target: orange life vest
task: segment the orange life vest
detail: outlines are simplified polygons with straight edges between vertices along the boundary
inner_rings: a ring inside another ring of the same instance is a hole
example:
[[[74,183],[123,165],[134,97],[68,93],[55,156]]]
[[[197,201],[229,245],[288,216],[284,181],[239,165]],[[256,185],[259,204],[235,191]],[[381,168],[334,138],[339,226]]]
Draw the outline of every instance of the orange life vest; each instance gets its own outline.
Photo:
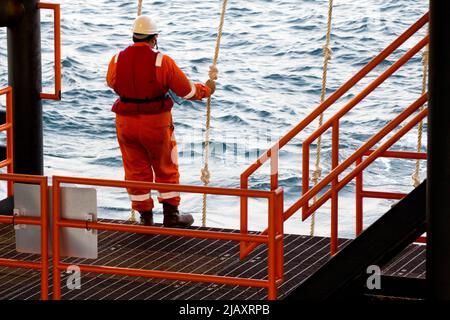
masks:
[[[112,111],[119,114],[157,114],[171,110],[173,106],[173,101],[167,94],[168,90],[163,87],[156,79],[156,61],[158,53],[148,46],[130,46],[118,54],[116,81],[115,80],[114,90],[119,96],[112,108]]]

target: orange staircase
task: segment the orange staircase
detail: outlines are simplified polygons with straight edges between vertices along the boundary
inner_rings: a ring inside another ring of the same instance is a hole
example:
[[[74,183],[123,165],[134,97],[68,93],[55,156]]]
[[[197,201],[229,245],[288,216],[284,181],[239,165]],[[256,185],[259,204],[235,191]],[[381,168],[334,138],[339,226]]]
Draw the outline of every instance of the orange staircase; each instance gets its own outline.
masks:
[[[415,45],[321,126],[303,141],[302,154],[302,194],[297,201],[284,211],[283,217],[285,221],[302,208],[303,221],[309,217],[327,201],[331,198],[331,254],[334,255],[338,249],[337,243],[338,237],[338,192],[355,178],[357,179],[356,201],[357,205],[357,225],[356,230],[357,236],[362,230],[362,201],[364,197],[392,198],[399,199],[405,195],[377,192],[362,191],[362,172],[375,160],[380,157],[391,157],[409,159],[424,159],[426,154],[387,150],[422,120],[426,117],[428,110],[424,109],[378,148],[372,151],[372,148],[427,102],[427,94],[423,95],[373,136],[348,158],[339,164],[339,125],[341,119],[387,79],[428,44],[429,39],[427,35]],[[241,189],[249,188],[248,182],[251,175],[270,159],[271,170],[271,190],[279,188],[278,174],[279,150],[297,136],[324,112],[389,56],[428,23],[428,12],[416,22],[349,80],[344,84],[274,145],[271,149],[267,150],[258,160],[244,171],[241,176]],[[309,182],[310,172],[310,145],[330,128],[332,132],[332,171],[311,189]],[[246,198],[241,198],[241,233],[248,230],[248,203]],[[241,243],[241,258],[245,257],[259,244],[253,243]],[[310,205],[310,201],[328,186],[329,188],[314,204]],[[340,175],[352,165],[357,166],[341,180]]]

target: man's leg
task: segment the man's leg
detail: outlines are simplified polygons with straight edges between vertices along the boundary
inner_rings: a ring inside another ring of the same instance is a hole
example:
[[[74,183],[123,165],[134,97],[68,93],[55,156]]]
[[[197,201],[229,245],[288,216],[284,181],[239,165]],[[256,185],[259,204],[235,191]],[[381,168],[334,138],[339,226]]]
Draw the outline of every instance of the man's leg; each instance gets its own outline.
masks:
[[[155,181],[158,183],[162,183],[179,184],[178,155],[177,147],[175,139],[173,135],[173,128],[168,127],[161,144],[152,147],[152,164],[155,174]],[[182,227],[191,225],[194,221],[193,217],[190,215],[181,215],[178,210],[178,207],[180,203],[180,196],[179,192],[173,191],[160,191],[158,194],[158,201],[163,204],[164,222],[164,226],[169,227]]]
[[[140,145],[137,131],[135,127],[133,127],[132,123],[128,123],[119,119],[117,122],[117,132],[118,140],[122,156],[125,173],[125,179],[128,180],[149,182],[153,182],[154,178],[149,156],[146,149]],[[150,213],[154,206],[149,189],[145,188],[127,188],[128,193],[132,202],[132,208],[141,213]]]
[[[178,154],[176,142],[173,137],[168,143],[164,143],[161,149],[158,157],[153,158],[152,164],[155,172],[155,182],[160,183],[179,184],[179,177],[180,177],[178,165]],[[173,191],[158,191],[158,201],[161,203],[165,203],[169,204],[173,206],[179,206],[181,200],[179,192]]]

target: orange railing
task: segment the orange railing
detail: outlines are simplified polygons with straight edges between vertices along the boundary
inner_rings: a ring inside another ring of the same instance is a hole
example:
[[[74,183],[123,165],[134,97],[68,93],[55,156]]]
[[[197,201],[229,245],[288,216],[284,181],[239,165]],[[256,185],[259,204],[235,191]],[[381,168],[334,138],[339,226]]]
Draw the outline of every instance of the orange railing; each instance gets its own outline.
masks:
[[[309,186],[309,148],[312,143],[329,129],[332,128],[332,171],[339,166],[339,125],[340,119],[350,111],[361,101],[382,84],[388,78],[423,48],[429,43],[428,35],[417,44],[364,89],[361,93],[356,96],[340,110],[327,121],[322,126],[316,130],[304,141],[302,149],[303,153],[302,180],[302,191],[303,195],[308,194]],[[338,189],[334,187],[338,186],[338,175],[336,175],[334,181],[331,182],[331,187],[334,191],[331,200],[331,218],[332,232],[331,230],[332,246],[331,250],[334,254],[337,250],[337,232],[338,198]],[[352,164],[373,146],[389,133],[396,128],[400,122],[396,125],[388,126],[381,131],[369,140],[372,144],[369,149],[364,150],[363,154],[360,150],[344,161],[346,169]],[[305,219],[318,209],[325,202],[324,199],[320,199],[310,208],[308,201],[318,194],[319,191],[329,183],[325,183],[323,179],[310,194],[314,195],[306,201],[303,206],[303,219]],[[401,113],[408,116],[400,118],[404,121],[412,113]],[[414,109],[410,107],[411,112],[417,111],[418,107]]]
[[[40,9],[48,9],[53,10],[54,22],[54,70],[55,74],[54,81],[54,93],[41,93],[40,95],[41,99],[57,100],[61,100],[61,53],[60,18],[60,4],[52,3],[43,3],[39,2],[36,6]]]
[[[354,169],[342,179],[339,181],[339,175],[354,164],[374,146],[396,128],[416,111],[426,103],[427,99],[427,94],[423,95],[411,105],[390,122],[381,130],[371,138],[348,158],[340,164],[336,161],[332,161],[333,170],[315,186],[310,189],[309,185],[305,184],[305,178],[308,183],[309,179],[304,177],[309,173],[309,146],[313,138],[314,134],[309,137],[304,143],[303,148],[303,196],[289,208],[284,214],[289,217],[299,209],[303,208],[302,216],[304,220],[314,213],[318,208],[331,198],[331,254],[337,253],[337,243],[338,239],[337,230],[338,219],[337,196],[339,191],[392,146],[396,142],[423,119],[428,114],[428,109],[424,109],[377,149],[374,151]],[[338,145],[335,141],[339,141],[339,131],[335,129],[339,124],[339,118],[332,120],[333,133],[332,154],[338,153]],[[325,187],[331,183],[331,188],[316,200],[310,207],[308,202],[317,195]],[[325,123],[318,131],[326,125]]]
[[[339,174],[346,168],[358,160],[383,137],[406,119],[405,114],[410,115],[426,102],[426,96],[423,96],[398,117],[386,130],[376,135],[363,146],[364,152],[355,154],[339,166],[339,120],[354,107],[422,49],[429,42],[428,35],[417,44],[377,78],[367,87],[304,141],[303,145],[302,170],[302,196],[284,212],[284,220],[289,219],[298,209],[303,208],[303,219],[307,218],[330,198],[332,202],[331,253],[334,254],[337,250],[337,216],[338,192],[349,180],[343,184],[343,180],[339,182]],[[428,13],[422,17],[378,55],[320,105],[287,134],[278,141],[272,148],[267,151],[253,164],[241,174],[241,189],[248,189],[248,181],[250,176],[265,163],[271,159],[271,189],[278,188],[278,158],[279,150],[300,133],[347,92],[417,32],[429,21]],[[309,145],[330,128],[332,128],[332,172],[316,186],[310,190],[309,183]],[[241,232],[247,231],[248,223],[248,202],[246,198],[241,198]],[[241,242],[241,259],[246,256],[259,244]],[[317,195],[327,184],[331,184],[331,189],[310,207],[308,202]],[[367,164],[374,160],[373,153],[362,163]],[[423,112],[419,115],[425,116]],[[361,152],[361,148],[356,152]]]
[[[48,204],[47,195],[48,181],[47,177],[41,176],[36,176],[12,174],[0,174],[0,180],[11,182],[18,182],[36,184],[40,184],[40,217],[10,216],[0,215],[0,223],[4,224],[21,225],[31,225],[40,226],[41,230],[41,258],[40,262],[36,262],[24,260],[10,259],[6,259],[0,258],[0,266],[16,268],[33,269],[41,271],[41,300],[48,300],[48,277],[49,273],[48,250]]]
[[[13,124],[12,89],[11,87],[7,87],[0,90],[0,95],[6,95],[6,120],[4,124],[0,125],[0,132],[6,131],[6,159],[0,162],[0,168],[7,167],[7,173],[13,173]],[[12,196],[13,190],[12,181],[8,181],[7,186],[7,193],[8,197]]]
[[[363,202],[364,198],[381,199],[385,199],[400,200],[408,194],[403,193],[393,192],[373,191],[364,189],[363,172],[362,170],[356,177],[355,181],[356,181],[355,199],[356,203],[356,236],[359,236],[363,230]],[[389,158],[405,159],[418,160],[427,160],[427,154],[422,152],[389,151],[386,151],[380,155],[380,157]],[[370,150],[363,155],[365,156],[370,156],[375,150]],[[363,157],[362,157],[356,161],[356,165],[362,164]],[[421,237],[415,242],[419,242],[423,243],[426,238]]]
[[[283,224],[282,220],[283,206],[283,192],[282,188],[272,191],[246,190],[165,184],[146,183],[141,182],[93,179],[53,176],[53,266],[53,299],[61,299],[61,271],[66,270],[70,265],[60,262],[60,228],[84,228],[113,231],[186,237],[191,237],[224,240],[254,242],[268,245],[268,275],[267,280],[210,275],[173,272],[156,270],[147,270],[95,265],[77,265],[82,272],[87,272],[163,279],[212,283],[267,288],[269,299],[277,299],[277,285],[283,280]],[[62,219],[60,215],[60,201],[61,184],[71,184],[123,188],[146,188],[163,191],[173,191],[191,193],[246,197],[263,198],[268,199],[268,223],[269,227],[267,235],[254,235],[243,233],[232,233],[142,226],[138,225],[126,225],[122,224]]]

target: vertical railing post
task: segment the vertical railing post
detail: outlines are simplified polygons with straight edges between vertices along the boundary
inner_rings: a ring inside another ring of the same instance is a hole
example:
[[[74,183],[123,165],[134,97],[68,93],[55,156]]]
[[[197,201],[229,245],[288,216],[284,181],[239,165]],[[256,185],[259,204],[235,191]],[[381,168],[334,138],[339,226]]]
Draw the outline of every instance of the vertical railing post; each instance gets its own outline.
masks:
[[[303,145],[302,150],[302,190],[301,194],[303,195],[307,193],[309,189],[309,169],[310,167],[309,162],[309,158],[310,154],[309,145]],[[309,202],[310,201],[306,202],[302,209],[303,214],[307,213],[309,209]]]
[[[60,12],[60,4],[54,3],[44,3],[38,2],[38,9],[49,9],[53,11],[54,29],[54,72],[55,76],[54,81],[54,93],[40,93],[41,99],[61,100],[61,51]]]
[[[243,234],[248,234],[248,197],[244,196],[240,196],[240,233]],[[245,252],[247,248],[248,243],[244,241],[240,241],[240,258],[241,260],[245,258],[246,254]],[[243,189],[248,189],[248,176],[244,176],[244,174],[242,174],[240,180],[240,188]]]
[[[339,182],[338,176],[331,182],[331,187],[333,191],[331,199],[331,242],[330,249],[331,255],[336,254],[338,249],[338,192],[336,188]],[[333,123],[332,130],[332,171],[339,165],[339,120],[337,120]]]
[[[277,269],[276,276],[277,280],[284,281],[284,221],[283,217],[284,211],[284,192],[282,188],[278,188],[276,195],[276,233],[278,238],[276,243]]]
[[[363,229],[363,199],[362,195],[363,187],[363,171],[356,176],[356,179],[355,201],[356,211],[356,236],[360,235]],[[360,159],[356,160],[356,166],[358,166],[362,161],[362,156]]]
[[[278,145],[277,145],[270,150],[270,167],[271,173],[270,171],[271,185],[271,191],[275,191],[278,187],[279,184],[278,179],[278,170],[279,154]]]
[[[276,204],[276,194],[274,191],[273,194],[269,197],[268,202],[268,265],[268,282],[269,286],[268,291],[268,300],[276,300],[277,296],[277,269],[276,256],[277,252],[276,241]]]
[[[276,244],[276,279],[283,279],[283,266],[284,262],[283,257],[284,253],[283,250],[283,226],[284,222],[283,215],[284,211],[283,196],[283,190],[279,186],[279,149],[277,143],[270,151],[270,156],[271,160],[270,164],[271,168],[271,191],[275,191],[274,205],[275,225],[275,233],[277,237]]]
[[[53,247],[53,300],[61,300],[61,274],[59,269],[60,251],[60,228],[59,224],[60,220],[60,183],[57,178],[53,177],[52,190],[53,204],[52,208],[53,212],[52,217]]]
[[[6,123],[10,125],[6,132],[7,136],[7,143],[6,158],[10,161],[7,167],[7,172],[11,174],[14,172],[13,161],[13,103],[13,97],[12,88],[9,86],[9,90],[6,95]],[[13,196],[13,181],[9,180],[7,183],[7,196],[9,197]]]
[[[41,219],[41,267],[42,265],[41,274],[41,300],[48,300],[48,280],[49,276],[48,247],[48,225],[49,221],[48,216],[48,181],[47,177],[44,177],[40,184]]]

